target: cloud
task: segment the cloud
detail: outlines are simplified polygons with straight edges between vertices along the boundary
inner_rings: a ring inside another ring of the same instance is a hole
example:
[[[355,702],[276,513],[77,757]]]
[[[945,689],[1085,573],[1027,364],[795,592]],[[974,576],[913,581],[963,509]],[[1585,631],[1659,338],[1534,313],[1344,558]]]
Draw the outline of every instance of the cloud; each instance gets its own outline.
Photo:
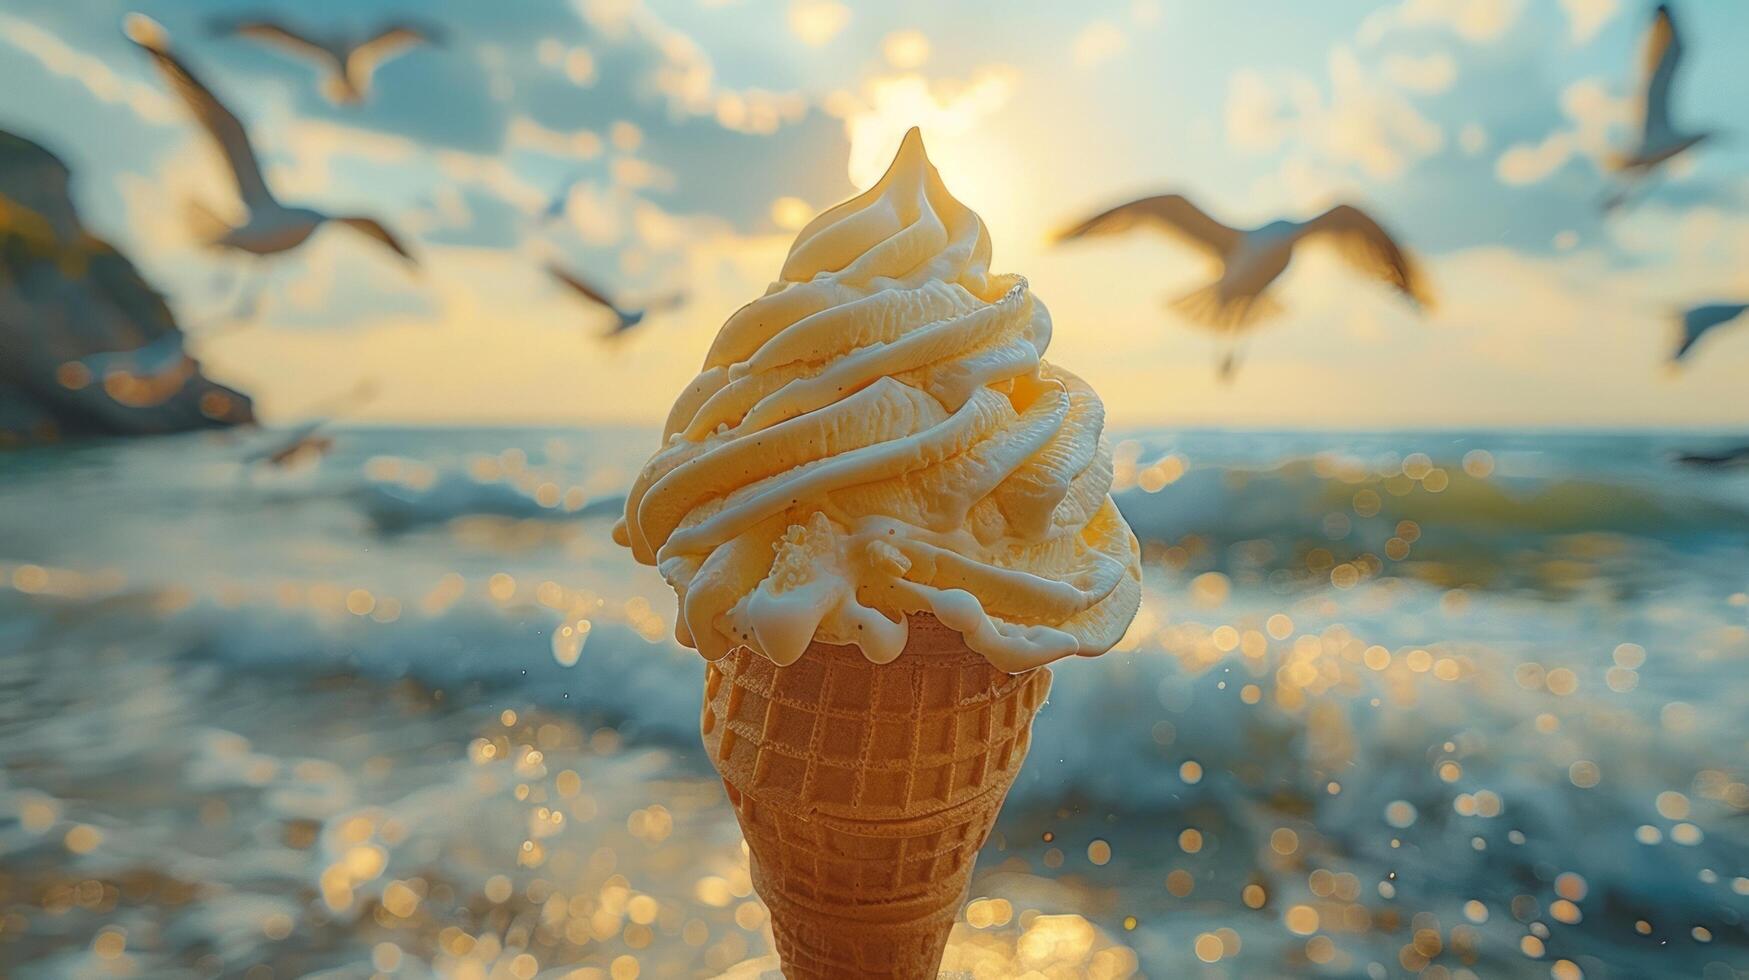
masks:
[[[565,206],[566,218],[584,243],[594,246],[611,246],[622,239],[624,221],[619,203],[609,198],[595,182],[579,182],[570,189]]]
[[[1584,45],[1593,39],[1620,11],[1619,0],[1559,0],[1569,22],[1570,40],[1576,45]]]
[[[127,107],[143,120],[166,125],[179,120],[179,108],[174,101],[154,86],[121,76],[103,59],[73,48],[54,34],[26,20],[0,12],[0,40],[35,60],[49,73],[79,83],[94,97],[103,102]]]
[[[1598,78],[1584,78],[1569,85],[1561,92],[1560,103],[1566,125],[1548,134],[1539,142],[1516,144],[1507,148],[1496,162],[1496,174],[1502,182],[1511,185],[1525,185],[1543,181],[1575,157],[1585,158],[1599,164],[1612,150],[1612,139],[1618,128],[1632,125],[1637,112],[1635,101],[1629,97],[1613,97]]]
[[[1438,29],[1447,30],[1472,43],[1486,43],[1500,39],[1516,21],[1523,7],[1523,0],[1403,0],[1370,15],[1362,22],[1357,36],[1363,44],[1377,44],[1394,31],[1402,29]]]
[[[780,126],[799,121],[807,114],[808,100],[798,93],[776,93],[760,90],[747,90],[742,92],[724,91],[716,95],[713,115],[719,125],[734,131],[764,135],[774,133]]]
[[[1438,52],[1419,58],[1407,55],[1393,54],[1386,56],[1382,64],[1384,75],[1400,88],[1422,94],[1438,94],[1450,89],[1457,76],[1456,62],[1449,54]]]
[[[548,203],[548,192],[528,180],[502,159],[457,150],[439,149],[434,155],[439,173],[448,180],[480,186],[525,213],[534,214]]]
[[[642,10],[641,0],[579,0],[575,5],[579,13],[587,23],[601,31],[610,38],[620,40],[634,32],[637,18]]]
[[[577,11],[587,25],[617,44],[641,47],[653,55],[652,64],[644,70],[638,84],[645,94],[653,94],[665,100],[672,116],[709,116],[727,129],[764,134],[775,132],[780,126],[801,120],[807,113],[808,101],[797,92],[777,92],[758,88],[732,89],[719,86],[711,59],[692,37],[669,26],[639,0],[572,0]],[[792,28],[798,7],[808,12],[802,16],[810,23],[831,15],[819,11],[842,6],[830,0],[800,0],[790,8]],[[844,18],[849,16],[848,8],[842,8]]]
[[[1225,109],[1225,127],[1229,142],[1236,149],[1247,152],[1267,152],[1278,148],[1286,138],[1290,128],[1287,120],[1283,118],[1283,102],[1276,90],[1260,73],[1249,69],[1239,69],[1230,79]]]
[[[1123,51],[1127,44],[1127,37],[1119,28],[1109,21],[1101,19],[1091,22],[1078,33],[1071,44],[1071,53],[1076,65],[1083,67],[1091,67],[1110,59]]]
[[[1326,98],[1310,79],[1291,75],[1274,87],[1262,76],[1245,70],[1235,74],[1230,82],[1226,114],[1229,141],[1237,149],[1249,152],[1269,152],[1285,144],[1321,163],[1352,167],[1371,180],[1393,180],[1401,176],[1413,162],[1437,152],[1444,144],[1443,130],[1417,110],[1387,77],[1367,69],[1347,46],[1338,45],[1329,57],[1329,94]]]
[[[274,149],[288,159],[269,168],[268,180],[278,194],[287,198],[318,196],[330,190],[335,182],[335,165],[344,161],[365,162],[381,167],[405,165],[420,157],[424,151],[415,141],[403,136],[315,118],[292,117],[271,126]]]
[[[1563,111],[1573,124],[1576,142],[1580,149],[1594,158],[1601,159],[1612,150],[1611,138],[1616,128],[1633,126],[1639,113],[1637,100],[1631,96],[1613,97],[1603,82],[1595,77],[1577,80],[1562,90],[1561,103]]]
[[[579,128],[565,133],[543,126],[527,116],[512,116],[507,129],[506,148],[512,150],[528,149],[554,157],[578,160],[593,160],[603,153],[603,139],[593,130]]]
[[[889,65],[900,70],[912,70],[920,67],[929,60],[931,45],[927,36],[914,28],[890,33],[883,39],[882,46],[883,54]]]
[[[582,88],[591,87],[598,79],[598,65],[594,52],[584,45],[568,46],[557,38],[548,37],[541,40],[536,47],[537,61],[545,68],[560,70],[572,84]]]
[[[851,182],[860,187],[870,186],[884,172],[905,131],[918,125],[935,141],[947,140],[963,133],[1008,103],[1018,83],[1017,73],[1004,66],[983,68],[969,80],[932,79],[913,73],[874,77],[865,82],[860,93],[838,93],[828,100],[827,110],[843,119],[850,146],[848,166]]]
[[[227,222],[238,222],[245,216],[230,173],[209,141],[191,132],[165,157],[155,162],[157,167],[149,176],[123,170],[114,177],[122,203],[127,237],[136,261],[151,270],[175,271],[197,253],[197,239],[190,227],[188,205],[195,201]]]
[[[848,25],[852,15],[849,7],[834,0],[790,0],[787,16],[787,22],[790,30],[803,44],[813,47],[823,46],[831,41]]]
[[[1565,165],[1572,157],[1576,148],[1572,135],[1566,131],[1551,134],[1538,143],[1513,145],[1504,151],[1496,162],[1496,174],[1503,183],[1516,186],[1531,184],[1544,180]]]

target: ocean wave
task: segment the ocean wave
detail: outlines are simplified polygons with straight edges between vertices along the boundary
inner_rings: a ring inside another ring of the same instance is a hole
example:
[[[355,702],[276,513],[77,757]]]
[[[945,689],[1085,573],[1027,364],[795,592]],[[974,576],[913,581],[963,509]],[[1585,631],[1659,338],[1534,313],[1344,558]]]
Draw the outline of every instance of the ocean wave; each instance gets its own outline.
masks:
[[[507,469],[493,461],[472,463],[465,469],[440,469],[416,461],[385,457],[371,460],[366,469],[367,478],[356,491],[356,501],[378,530],[391,534],[471,516],[489,516],[528,520],[576,520],[615,516],[623,510],[624,494],[589,495],[580,485],[566,485],[537,470]]]
[[[1708,480],[1705,489],[1672,479],[1661,484],[1568,477],[1551,478],[1477,477],[1444,469],[1438,482],[1417,481],[1400,473],[1389,475],[1303,460],[1271,468],[1191,466],[1172,482],[1149,492],[1135,485],[1118,495],[1118,503],[1140,538],[1172,543],[1194,535],[1226,542],[1259,538],[1316,536],[1339,542],[1352,534],[1361,544],[1382,547],[1402,521],[1414,521],[1422,530],[1445,529],[1498,546],[1564,534],[1605,532],[1668,540],[1694,537],[1749,536],[1749,481],[1740,481],[1741,495],[1723,487],[1725,480]]]

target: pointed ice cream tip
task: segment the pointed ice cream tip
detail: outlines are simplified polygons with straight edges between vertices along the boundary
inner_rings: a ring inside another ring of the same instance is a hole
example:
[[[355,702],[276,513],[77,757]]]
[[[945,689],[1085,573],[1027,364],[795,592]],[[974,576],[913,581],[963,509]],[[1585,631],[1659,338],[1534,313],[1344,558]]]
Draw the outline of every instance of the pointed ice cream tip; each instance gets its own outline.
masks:
[[[897,156],[902,159],[909,153],[924,155],[924,150],[920,127],[914,126],[908,129],[902,140]]]
[[[913,172],[930,166],[923,143],[920,128],[913,126],[905,134],[891,164],[877,186],[891,181],[899,175]]]

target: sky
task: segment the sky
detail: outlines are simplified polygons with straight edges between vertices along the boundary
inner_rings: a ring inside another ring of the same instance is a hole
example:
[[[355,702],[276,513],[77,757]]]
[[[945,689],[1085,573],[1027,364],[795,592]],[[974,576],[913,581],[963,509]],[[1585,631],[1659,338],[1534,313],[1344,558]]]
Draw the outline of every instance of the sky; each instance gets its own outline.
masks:
[[[1049,358],[1088,379],[1102,395],[1112,424],[1340,428],[1749,425],[1749,324],[1709,338],[1678,371],[1669,365],[1674,312],[1688,304],[1749,298],[1749,142],[1732,136],[1749,126],[1749,4],[1691,1],[1675,4],[1687,50],[1673,109],[1679,122],[1726,133],[1680,161],[1632,207],[1606,216],[1598,204],[1614,185],[1605,162],[1637,129],[1640,46],[1652,5],[1634,0],[1251,0],[1243,4],[1153,0],[971,4],[821,0],[213,0],[8,0],[0,20],[0,127],[40,141],[69,161],[86,223],[123,247],[170,298],[208,372],[253,393],[266,419],[296,421],[367,380],[377,393],[355,416],[375,422],[656,424],[694,372],[721,321],[772,281],[800,224],[876,178],[913,124],[951,190],[986,219],[995,245],[994,270],[1023,273],[1056,321]],[[1232,383],[1217,378],[1218,342],[1165,305],[1213,275],[1207,259],[1157,234],[1051,245],[1051,232],[1116,202],[1176,190],[1234,226],[1310,216],[1338,201],[1365,207],[1421,260],[1438,303],[1424,315],[1321,249],[1303,248],[1275,289],[1286,313],[1249,333]],[[364,237],[331,227],[291,254],[260,262],[202,249],[185,220],[189,201],[236,215],[235,192],[204,136],[119,28],[130,9],[161,21],[177,49],[245,122],[281,200],[377,217],[411,242],[422,263],[415,275]],[[213,17],[263,13],[314,31],[363,32],[401,16],[442,27],[446,41],[383,64],[365,105],[330,105],[308,64],[246,39],[211,36]],[[548,262],[586,275],[634,303],[683,291],[687,300],[612,343],[600,340],[609,318],[553,285]],[[246,282],[263,284],[252,317],[232,316]]]

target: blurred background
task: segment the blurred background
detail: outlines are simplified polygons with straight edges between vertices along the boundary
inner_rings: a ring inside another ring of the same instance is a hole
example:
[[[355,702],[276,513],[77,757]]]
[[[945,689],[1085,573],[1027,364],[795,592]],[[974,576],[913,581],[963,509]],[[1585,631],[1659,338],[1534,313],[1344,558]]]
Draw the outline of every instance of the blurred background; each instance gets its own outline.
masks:
[[[1024,273],[1056,322],[1050,353],[1102,393],[1117,461],[1116,497],[1144,544],[1145,604],[1118,651],[1061,666],[1027,765],[987,849],[943,968],[974,977],[1740,977],[1749,975],[1749,384],[1748,5],[1690,0],[1362,0],[965,5],[787,0],[6,2],[0,26],[0,973],[22,976],[756,977],[776,967],[734,819],[696,741],[701,663],[673,641],[673,594],[609,540],[624,493],[723,318],[765,289],[802,224],[877,177],[914,124],[951,189],[990,225],[997,270]],[[1185,300],[1220,273],[1294,258],[1235,298]],[[1132,205],[1072,241],[1060,233],[1111,207]]]

